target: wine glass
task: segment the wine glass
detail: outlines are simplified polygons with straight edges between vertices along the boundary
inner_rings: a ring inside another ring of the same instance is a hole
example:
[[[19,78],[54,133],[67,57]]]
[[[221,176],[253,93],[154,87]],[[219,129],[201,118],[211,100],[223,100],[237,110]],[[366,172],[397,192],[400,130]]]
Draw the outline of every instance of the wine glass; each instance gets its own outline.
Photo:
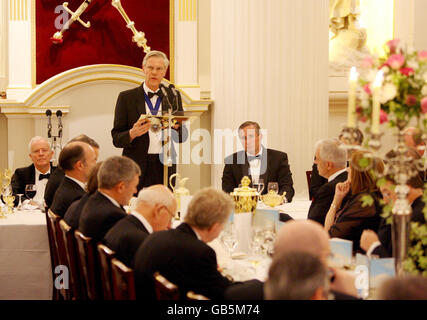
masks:
[[[25,193],[26,197],[30,200],[30,203],[35,196],[37,191],[36,186],[35,184],[27,184],[25,187]]]
[[[19,198],[18,205],[16,209],[17,211],[22,210],[22,196],[25,194],[16,194]]]
[[[229,253],[230,257],[230,259],[233,251],[236,247],[238,243],[238,240],[236,231],[233,223],[230,223],[229,225],[225,227],[223,231],[221,236],[221,240],[226,247]]]
[[[261,195],[264,189],[264,180],[262,179],[258,179],[258,182],[254,183],[253,182],[253,187],[256,188],[256,189],[260,196]]]
[[[274,229],[269,228],[265,228],[263,231],[263,237],[261,247],[264,254],[271,257],[273,255],[274,251],[274,246],[276,235]]]
[[[279,190],[279,186],[277,182],[270,182],[268,183],[268,187],[267,191],[270,192],[268,191],[272,190],[276,193],[278,194]]]

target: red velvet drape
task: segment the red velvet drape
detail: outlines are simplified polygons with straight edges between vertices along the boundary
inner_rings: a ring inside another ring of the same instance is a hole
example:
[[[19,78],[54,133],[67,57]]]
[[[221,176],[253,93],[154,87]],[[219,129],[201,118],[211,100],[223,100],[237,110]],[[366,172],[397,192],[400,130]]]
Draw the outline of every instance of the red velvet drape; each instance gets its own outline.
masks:
[[[64,71],[77,67],[94,64],[122,64],[140,68],[145,54],[142,48],[138,47],[132,40],[133,33],[127,28],[124,20],[117,9],[111,5],[111,0],[94,0],[80,17],[84,21],[90,21],[91,27],[87,29],[77,21],[65,32],[62,44],[53,44],[50,39],[57,30],[54,24],[58,16],[54,9],[65,1],[63,0],[36,0],[36,81],[38,85],[53,76]],[[136,30],[146,32],[147,44],[153,50],[161,50],[170,58],[170,5],[169,0],[121,0],[122,5],[131,20],[135,22]],[[73,12],[79,7],[83,0],[68,0],[68,6]],[[169,71],[165,78],[169,78]]]

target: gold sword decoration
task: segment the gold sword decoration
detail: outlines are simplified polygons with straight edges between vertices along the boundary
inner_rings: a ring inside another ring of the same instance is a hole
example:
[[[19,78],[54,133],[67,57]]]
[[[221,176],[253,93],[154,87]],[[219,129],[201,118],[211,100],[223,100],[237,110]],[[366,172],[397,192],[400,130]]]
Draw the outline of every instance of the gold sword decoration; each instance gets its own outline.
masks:
[[[81,14],[83,13],[93,0],[84,0],[75,12],[71,11],[68,7],[68,2],[64,2],[62,6],[67,12],[71,14],[71,18],[65,23],[61,30],[57,32],[51,37],[51,41],[55,44],[62,43],[63,41],[63,33],[76,21],[77,21],[85,27],[88,28],[90,27],[90,21],[86,22],[86,23],[80,19]]]
[[[145,33],[137,30],[134,25],[135,25],[135,23],[129,19],[128,15],[127,15],[122,6],[120,0],[112,0],[112,6],[116,8],[120,13],[124,19],[127,24],[126,26],[133,32],[133,36],[132,40],[139,46],[137,47],[143,47],[145,53],[146,53],[150,52],[151,48],[147,45],[147,40],[145,37]]]

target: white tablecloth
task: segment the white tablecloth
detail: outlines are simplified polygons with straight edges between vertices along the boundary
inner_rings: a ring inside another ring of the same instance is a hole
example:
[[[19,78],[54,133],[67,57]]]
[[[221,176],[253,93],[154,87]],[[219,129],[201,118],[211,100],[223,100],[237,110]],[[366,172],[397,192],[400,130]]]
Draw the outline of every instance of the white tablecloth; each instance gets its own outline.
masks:
[[[279,209],[281,213],[282,212],[287,214],[293,218],[295,220],[306,220],[308,215],[309,207],[310,209],[311,202],[310,200],[300,199],[293,199],[291,203],[286,203],[279,206],[275,208]]]
[[[0,219],[0,300],[10,299],[23,300],[31,299],[34,300],[40,300],[51,299],[52,291],[52,281],[49,248],[45,214],[40,211],[25,211],[10,215],[5,219]]]

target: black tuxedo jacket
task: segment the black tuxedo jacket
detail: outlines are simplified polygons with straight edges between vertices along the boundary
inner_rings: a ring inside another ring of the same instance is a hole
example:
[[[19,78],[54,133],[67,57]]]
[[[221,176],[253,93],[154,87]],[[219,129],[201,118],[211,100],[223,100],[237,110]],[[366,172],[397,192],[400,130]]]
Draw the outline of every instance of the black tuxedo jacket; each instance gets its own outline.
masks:
[[[63,218],[67,210],[73,202],[83,197],[86,192],[74,181],[66,177],[65,177],[56,192],[53,202],[51,206],[51,210],[56,214]]]
[[[91,194],[87,193],[83,196],[83,197],[73,202],[69,207],[66,212],[64,216],[64,220],[66,221],[68,225],[74,229],[78,229],[80,216],[84,206],[89,198]]]
[[[179,287],[181,298],[185,299],[187,292],[191,290],[212,299],[223,299],[226,288],[230,286],[231,282],[226,278],[221,275],[217,268],[216,253],[212,248],[197,238],[196,234],[188,224],[184,223],[177,228],[169,230],[156,232],[147,237],[136,253],[135,258],[135,278],[137,299],[155,299],[155,291],[154,287],[153,274],[157,271]]]
[[[314,163],[312,167],[312,171],[309,188],[309,195],[310,199],[314,198],[317,192],[322,186],[328,182],[328,179],[325,178],[319,175],[318,169],[316,163]]]
[[[139,87],[121,92],[118,97],[115,109],[114,125],[111,132],[114,146],[118,148],[123,148],[123,155],[133,159],[140,167],[142,172],[141,179],[146,172],[148,150],[150,141],[148,133],[136,138],[131,142],[130,139],[129,131],[138,120],[142,114],[147,114],[145,100],[143,92],[143,83]],[[177,115],[182,114],[183,109],[181,96],[178,90],[178,95],[177,100],[170,89],[166,88],[168,98],[174,109],[178,109]],[[185,126],[181,126],[178,131],[172,129],[172,138],[174,142],[182,142],[186,140],[188,135],[188,131]],[[169,170],[169,175],[176,171],[175,158],[176,160],[176,154],[172,143],[171,154],[174,165]],[[162,112],[167,112],[168,106],[163,96],[162,101]]]
[[[126,213],[123,208],[120,208],[115,205],[107,198],[98,191],[91,195],[84,206],[80,217],[78,229],[87,237],[92,237],[97,242],[102,240],[107,232],[120,220],[126,216]]]
[[[133,269],[134,263],[134,257],[136,252],[143,241],[148,237],[149,233],[140,220],[133,215],[129,214],[114,225],[107,233],[104,238],[104,243],[116,253],[116,257],[125,264]]]
[[[264,180],[264,187],[263,194],[267,193],[267,187],[269,182],[278,182],[279,186],[279,193],[282,194],[285,190],[287,201],[290,203],[294,195],[294,192],[292,176],[288,162],[288,158],[286,153],[271,149],[266,149],[264,148],[261,161],[260,178]],[[222,189],[228,193],[233,192],[234,188],[237,188],[244,176],[248,176],[252,180],[251,176],[249,174],[249,164],[246,153],[244,150],[233,154],[225,158],[225,165],[222,178]]]
[[[57,190],[64,179],[65,175],[64,171],[57,167],[52,173],[50,177],[46,186],[44,198],[47,207],[50,208],[53,202],[54,197]]]
[[[16,169],[12,177],[11,182],[12,190],[14,195],[19,194],[24,194],[25,196],[25,186],[28,184],[35,184],[35,168],[34,164],[32,164],[27,167],[20,168]],[[51,176],[54,171],[56,171],[55,168],[51,163]],[[18,199],[14,200],[17,202]],[[49,177],[49,181],[50,179],[52,177]]]
[[[392,257],[393,252],[392,251],[392,228],[391,224],[387,224],[385,219],[382,218],[380,224],[378,231],[378,237],[381,243],[382,244],[378,246],[373,250],[372,254],[377,255],[382,258]],[[426,223],[424,216],[423,211],[425,204],[422,200],[421,196],[415,199],[411,205],[412,211],[411,218],[411,222],[418,222],[424,224]]]
[[[347,170],[337,176],[332,181],[328,182],[320,187],[320,188],[315,195],[310,207],[308,214],[308,219],[316,221],[323,225],[324,225],[326,215],[334,198],[335,190],[337,183],[346,181],[348,176]],[[345,201],[342,202],[345,203]]]

